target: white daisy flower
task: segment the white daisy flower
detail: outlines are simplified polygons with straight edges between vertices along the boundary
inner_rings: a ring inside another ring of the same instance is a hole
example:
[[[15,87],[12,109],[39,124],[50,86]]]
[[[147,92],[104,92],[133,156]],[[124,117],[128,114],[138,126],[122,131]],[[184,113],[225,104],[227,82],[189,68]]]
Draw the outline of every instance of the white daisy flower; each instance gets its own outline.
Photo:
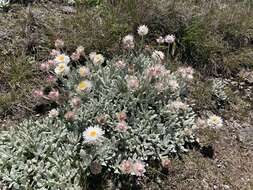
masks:
[[[92,85],[91,81],[87,80],[83,80],[85,81],[81,81],[78,85],[77,88],[77,92],[81,93],[82,92],[89,92],[91,90],[92,86]]]
[[[70,66],[69,68],[68,65],[65,63],[61,63],[57,65],[55,69],[56,70],[54,70],[57,75],[65,75],[69,74],[70,70]]]
[[[144,36],[147,35],[149,30],[147,26],[146,25],[142,25],[140,26],[139,26],[137,31],[140,36]]]
[[[83,133],[83,137],[85,142],[88,143],[95,143],[101,141],[103,137],[104,133],[104,132],[101,128],[97,127],[88,127]]]
[[[213,115],[209,117],[207,121],[207,125],[210,127],[217,128],[219,128],[223,126],[223,121],[221,117],[214,115]]]
[[[79,74],[81,77],[85,77],[89,75],[90,75],[90,69],[88,67],[82,66],[84,67],[80,67],[79,70]]]
[[[70,57],[64,54],[60,54],[56,56],[54,60],[56,64],[64,63],[67,64],[70,62]]]

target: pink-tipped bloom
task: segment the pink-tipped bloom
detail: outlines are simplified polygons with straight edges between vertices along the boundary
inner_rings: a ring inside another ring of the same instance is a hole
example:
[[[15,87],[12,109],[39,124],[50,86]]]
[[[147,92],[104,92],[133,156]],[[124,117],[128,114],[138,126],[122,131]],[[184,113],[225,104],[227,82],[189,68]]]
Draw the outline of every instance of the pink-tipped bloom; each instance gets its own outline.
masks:
[[[81,99],[79,97],[75,97],[71,99],[70,102],[71,106],[75,108],[79,108],[81,105]]]
[[[74,52],[73,54],[72,52],[71,59],[74,61],[78,61],[80,58],[80,53],[76,52]]]
[[[122,173],[126,174],[130,174],[132,171],[132,166],[133,168],[132,163],[130,160],[123,160],[120,165],[120,169],[122,172]]]
[[[64,41],[60,39],[57,39],[55,42],[55,47],[58,49],[60,49],[64,47]]]
[[[57,101],[59,98],[59,91],[57,90],[53,90],[49,92],[48,97],[50,100]]]
[[[128,128],[127,123],[124,121],[120,121],[122,122],[118,123],[117,128],[118,131],[122,132],[126,132]]]
[[[56,56],[61,54],[60,51],[56,50],[57,49],[52,49],[50,53],[51,56]]]
[[[34,97],[39,98],[44,96],[44,94],[42,90],[34,90],[33,95]]]
[[[150,67],[146,69],[145,74],[146,78],[150,79],[154,78],[158,78],[160,76],[164,75],[166,72],[166,70],[164,66],[160,64],[156,64],[156,65]]]
[[[122,60],[120,60],[115,63],[115,67],[118,69],[124,69],[126,66],[126,62]]]
[[[49,71],[50,67],[51,66],[47,63],[42,63],[40,66],[40,70],[44,71],[46,71],[44,72]]]
[[[138,81],[137,77],[133,76],[126,76],[127,85],[130,90],[137,90],[139,87],[139,79]]]
[[[75,113],[72,111],[68,111],[64,116],[64,118],[68,121],[74,121],[75,119]]]
[[[138,176],[143,176],[146,171],[145,166],[141,161],[136,161],[133,165],[133,170],[135,175]]]
[[[56,82],[57,79],[55,79],[57,78],[52,75],[50,75],[47,77],[47,81],[48,83],[52,83]]]
[[[54,60],[48,60],[47,63],[50,67],[55,66],[55,64]]]

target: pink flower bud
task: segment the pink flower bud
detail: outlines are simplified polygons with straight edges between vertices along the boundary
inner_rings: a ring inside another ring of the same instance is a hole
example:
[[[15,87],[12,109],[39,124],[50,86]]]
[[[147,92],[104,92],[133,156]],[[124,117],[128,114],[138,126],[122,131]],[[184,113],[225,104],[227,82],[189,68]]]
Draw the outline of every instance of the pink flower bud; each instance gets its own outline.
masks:
[[[136,161],[133,166],[133,169],[136,176],[143,176],[146,171],[145,168],[144,164],[140,161]]]
[[[75,97],[73,98],[72,98],[70,102],[71,106],[75,108],[79,108],[81,105],[81,99],[79,97]]]
[[[55,42],[55,47],[59,49],[64,47],[64,41],[60,39],[57,39]]]
[[[102,168],[101,164],[96,161],[93,161],[90,166],[91,173],[95,175],[97,175],[101,173],[102,169]]]
[[[55,62],[52,60],[48,60],[48,62],[47,62],[50,67],[55,65]]]
[[[49,64],[46,63],[42,63],[40,66],[40,70],[44,71],[48,71],[50,68]]]
[[[105,125],[107,122],[107,115],[101,115],[97,117],[96,118],[97,123],[101,125]]]
[[[131,76],[126,76],[127,84],[128,88],[131,90],[135,90],[139,88],[139,79],[138,81],[137,77]]]
[[[57,101],[59,98],[59,91],[57,90],[53,90],[49,92],[48,97],[50,99],[54,101]]]
[[[80,58],[80,53],[74,52],[73,54],[72,52],[71,59],[74,61],[78,61]]]
[[[163,168],[167,169],[167,170],[171,168],[171,160],[167,159],[162,159],[162,164]]]
[[[125,61],[121,60],[120,60],[115,63],[115,67],[119,69],[123,69],[127,66],[126,65]]]
[[[120,163],[120,168],[122,172],[122,173],[126,174],[130,174],[132,171],[132,162],[129,160],[123,160],[121,164]]]
[[[53,83],[56,82],[57,79],[52,75],[49,75],[47,78],[47,82],[49,83]]]
[[[34,90],[33,95],[34,97],[39,98],[44,96],[44,94],[42,90]]]
[[[122,132],[126,132],[128,128],[127,124],[125,124],[127,123],[123,121],[119,123],[118,122],[117,129],[118,131]]]
[[[56,56],[60,54],[60,51],[53,49],[52,49],[50,53],[51,56]]]
[[[75,119],[75,113],[72,111],[68,111],[64,116],[65,119],[69,121],[74,121]]]

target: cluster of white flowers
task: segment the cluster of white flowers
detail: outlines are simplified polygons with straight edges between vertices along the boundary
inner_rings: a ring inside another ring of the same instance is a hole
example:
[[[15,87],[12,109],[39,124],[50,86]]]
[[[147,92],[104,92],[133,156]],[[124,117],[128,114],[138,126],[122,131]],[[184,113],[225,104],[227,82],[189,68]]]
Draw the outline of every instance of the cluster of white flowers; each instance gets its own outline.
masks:
[[[175,42],[176,38],[174,35],[166,35],[165,37],[159,36],[156,40],[156,41],[158,44],[162,44],[166,42],[167,44],[171,44]]]

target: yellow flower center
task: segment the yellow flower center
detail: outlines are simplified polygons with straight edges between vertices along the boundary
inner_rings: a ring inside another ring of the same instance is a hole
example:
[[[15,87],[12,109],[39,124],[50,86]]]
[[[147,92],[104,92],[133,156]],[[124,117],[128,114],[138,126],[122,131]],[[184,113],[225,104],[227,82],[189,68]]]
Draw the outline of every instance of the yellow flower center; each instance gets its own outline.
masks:
[[[90,131],[89,134],[89,136],[94,137],[96,137],[97,136],[97,132],[95,131]]]
[[[87,82],[83,81],[79,83],[78,87],[80,90],[84,90],[88,88],[88,86]]]
[[[65,58],[64,55],[60,55],[58,56],[57,56],[56,60],[60,62],[63,62]]]
[[[83,76],[87,74],[85,73],[87,73],[85,68],[80,68],[79,71],[80,76]]]

